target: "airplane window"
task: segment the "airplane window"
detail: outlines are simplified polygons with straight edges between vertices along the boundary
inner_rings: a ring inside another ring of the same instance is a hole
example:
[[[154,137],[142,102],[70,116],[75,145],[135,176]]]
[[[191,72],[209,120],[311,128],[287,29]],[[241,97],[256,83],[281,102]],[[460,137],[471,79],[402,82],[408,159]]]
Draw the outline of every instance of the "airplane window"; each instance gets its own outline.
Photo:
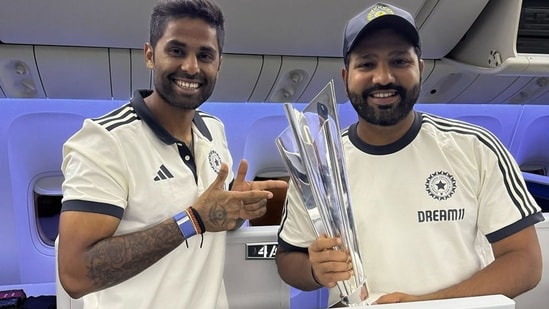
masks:
[[[39,237],[47,245],[53,247],[58,234],[58,226],[62,195],[61,188],[61,184],[63,180],[62,176],[47,177],[41,178],[35,183],[33,192],[34,210],[36,225]]]

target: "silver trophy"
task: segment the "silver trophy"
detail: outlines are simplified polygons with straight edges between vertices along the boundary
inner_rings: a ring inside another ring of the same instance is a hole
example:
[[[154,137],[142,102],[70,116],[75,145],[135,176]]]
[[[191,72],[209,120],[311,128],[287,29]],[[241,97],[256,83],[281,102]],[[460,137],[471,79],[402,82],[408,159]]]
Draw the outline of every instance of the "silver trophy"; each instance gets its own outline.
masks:
[[[300,194],[304,205],[316,232],[317,236],[325,234],[329,237],[341,237],[343,246],[333,249],[340,250],[345,250],[350,253],[353,266],[354,274],[349,280],[337,282],[342,303],[348,306],[365,306],[368,292],[355,230],[347,177],[341,141],[339,119],[338,119],[333,80],[331,80],[313,100],[300,112],[289,103],[283,104],[290,125],[276,138],[276,144],[292,180]]]

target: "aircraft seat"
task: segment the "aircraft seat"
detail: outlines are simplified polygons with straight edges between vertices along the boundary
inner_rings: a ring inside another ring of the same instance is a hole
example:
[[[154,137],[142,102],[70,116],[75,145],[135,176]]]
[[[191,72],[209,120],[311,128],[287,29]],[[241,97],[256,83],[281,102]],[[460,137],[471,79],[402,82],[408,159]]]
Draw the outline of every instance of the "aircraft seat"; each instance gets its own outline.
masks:
[[[517,128],[511,143],[510,150],[520,166],[529,189],[545,212],[549,212],[549,113],[549,105],[525,105]]]

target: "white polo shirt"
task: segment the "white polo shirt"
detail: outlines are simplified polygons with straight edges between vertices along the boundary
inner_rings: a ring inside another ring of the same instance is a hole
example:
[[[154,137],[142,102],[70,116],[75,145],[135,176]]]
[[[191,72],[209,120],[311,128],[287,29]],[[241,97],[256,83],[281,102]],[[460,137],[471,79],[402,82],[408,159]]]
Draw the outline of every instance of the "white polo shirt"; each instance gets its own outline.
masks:
[[[492,133],[480,127],[427,114],[416,113],[415,121],[411,129],[399,140],[387,146],[374,146],[363,143],[357,136],[355,123],[343,132],[342,138],[356,232],[372,301],[383,294],[397,291],[413,294],[429,293],[455,284],[469,277],[492,261],[493,257],[489,244],[500,240],[544,219],[540,209],[526,187],[519,168],[513,158]],[[279,235],[279,244],[287,250],[304,251],[316,237],[296,189],[291,185]],[[332,292],[331,303],[339,300],[336,287]]]
[[[142,230],[155,225],[191,206],[201,193],[205,191],[216,177],[222,161],[232,167],[232,159],[229,152],[223,125],[219,119],[198,110],[193,121],[194,156],[186,146],[168,133],[155,119],[143,100],[152,91],[137,91],[129,103],[99,118],[85,120],[82,128],[64,144],[62,169],[65,179],[63,186],[63,209],[101,213],[121,218],[121,222],[114,235],[120,235]],[[184,243],[141,273],[115,286],[84,296],[85,308],[144,308],[223,308],[228,307],[223,282],[226,232],[211,233],[205,232],[201,248],[201,236],[188,238],[188,248]],[[227,189],[233,178],[232,171],[226,182]]]

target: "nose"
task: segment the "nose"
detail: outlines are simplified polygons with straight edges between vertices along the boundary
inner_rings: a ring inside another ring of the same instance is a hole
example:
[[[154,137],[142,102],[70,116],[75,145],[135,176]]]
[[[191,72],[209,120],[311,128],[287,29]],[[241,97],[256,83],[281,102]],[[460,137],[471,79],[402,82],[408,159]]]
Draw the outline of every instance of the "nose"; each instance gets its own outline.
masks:
[[[391,69],[389,65],[385,63],[381,63],[379,64],[378,64],[373,73],[373,84],[375,84],[386,85],[394,82],[394,76]]]
[[[194,75],[198,73],[199,71],[198,58],[194,55],[189,55],[182,59],[183,60],[181,64],[181,69],[185,72],[190,75]]]

